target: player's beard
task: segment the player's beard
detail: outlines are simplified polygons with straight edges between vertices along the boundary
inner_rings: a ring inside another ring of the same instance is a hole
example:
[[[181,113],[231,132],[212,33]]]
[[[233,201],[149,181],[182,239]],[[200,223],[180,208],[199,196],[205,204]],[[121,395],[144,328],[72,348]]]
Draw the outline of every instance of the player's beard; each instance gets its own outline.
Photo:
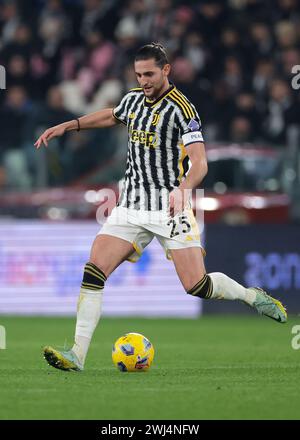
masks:
[[[151,85],[150,93],[145,93],[145,87],[144,90],[145,97],[153,101],[155,101],[163,92],[164,85],[164,81],[162,80],[160,84],[155,86],[156,85]]]

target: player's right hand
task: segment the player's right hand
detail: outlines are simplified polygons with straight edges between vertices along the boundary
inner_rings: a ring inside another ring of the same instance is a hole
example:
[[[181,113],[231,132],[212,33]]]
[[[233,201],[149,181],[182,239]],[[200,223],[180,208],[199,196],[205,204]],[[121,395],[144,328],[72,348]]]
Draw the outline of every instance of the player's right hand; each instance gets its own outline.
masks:
[[[62,124],[55,126],[48,129],[42,134],[34,144],[34,146],[38,149],[43,144],[47,147],[50,140],[55,137],[61,136],[65,133],[66,129],[66,127]]]

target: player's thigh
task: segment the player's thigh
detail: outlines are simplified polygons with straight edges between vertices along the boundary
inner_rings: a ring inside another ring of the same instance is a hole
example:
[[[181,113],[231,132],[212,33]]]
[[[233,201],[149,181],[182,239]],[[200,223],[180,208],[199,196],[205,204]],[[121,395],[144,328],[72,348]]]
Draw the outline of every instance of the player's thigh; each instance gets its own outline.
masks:
[[[90,262],[94,264],[98,267],[104,272],[107,277],[125,260],[126,260],[128,256],[134,252],[134,247],[129,241],[110,235],[101,234],[96,237],[92,246],[90,257]]]
[[[176,271],[182,284],[186,291],[190,290],[193,287],[199,282],[206,272],[203,258],[202,249],[199,247],[189,247],[181,249],[170,249],[170,253],[175,266]]]

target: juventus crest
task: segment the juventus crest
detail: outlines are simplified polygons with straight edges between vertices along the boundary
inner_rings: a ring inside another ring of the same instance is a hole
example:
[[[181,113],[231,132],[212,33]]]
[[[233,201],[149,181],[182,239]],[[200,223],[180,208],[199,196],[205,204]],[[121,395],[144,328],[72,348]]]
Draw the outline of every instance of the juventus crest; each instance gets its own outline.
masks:
[[[153,116],[153,119],[151,125],[156,126],[159,121],[160,115],[157,113],[156,112]]]

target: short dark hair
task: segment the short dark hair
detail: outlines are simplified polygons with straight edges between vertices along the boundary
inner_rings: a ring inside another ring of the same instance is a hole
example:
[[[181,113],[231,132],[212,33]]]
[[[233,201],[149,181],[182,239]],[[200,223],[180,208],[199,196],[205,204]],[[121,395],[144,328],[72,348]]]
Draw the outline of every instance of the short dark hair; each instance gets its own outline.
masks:
[[[169,63],[165,48],[159,43],[155,43],[153,42],[150,44],[144,45],[144,46],[140,48],[136,54],[135,59],[135,61],[146,60],[154,58],[155,62],[158,67],[163,68],[166,64],[170,64]]]

